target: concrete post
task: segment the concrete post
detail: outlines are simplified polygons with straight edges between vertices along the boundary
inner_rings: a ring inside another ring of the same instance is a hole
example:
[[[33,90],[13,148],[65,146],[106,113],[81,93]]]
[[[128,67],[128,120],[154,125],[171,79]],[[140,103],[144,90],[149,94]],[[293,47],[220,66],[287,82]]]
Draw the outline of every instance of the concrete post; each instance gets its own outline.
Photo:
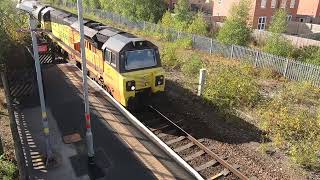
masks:
[[[233,58],[234,49],[234,45],[232,43],[231,50],[230,58]]]
[[[90,164],[94,164],[94,156],[93,137],[91,129],[91,123],[90,110],[88,98],[88,90],[87,75],[86,56],[84,45],[84,30],[83,19],[82,4],[82,0],[77,0],[78,13],[78,17],[80,33],[80,43],[81,53],[82,65],[83,85],[83,92],[85,108],[86,131],[86,139],[88,151],[88,155],[89,161]]]
[[[210,54],[212,54],[213,46],[213,39],[211,37],[210,44]]]
[[[199,82],[197,95],[200,96],[201,96],[204,88],[206,77],[206,69],[200,69],[200,71]]]
[[[285,70],[284,68],[283,76],[286,77],[287,75],[287,73],[289,65],[289,59],[286,59]]]
[[[259,51],[256,51],[255,55],[255,59],[254,66],[256,69],[258,65],[259,55]]]
[[[37,23],[37,22],[33,17],[30,13],[30,26],[32,39],[33,53],[35,55],[33,55],[35,63],[37,79],[38,87],[42,116],[43,129],[45,137],[47,162],[47,166],[49,162],[53,160],[52,150],[51,147],[49,135],[49,130],[47,114],[45,101],[42,81],[42,77],[40,64],[39,57],[37,41],[36,34],[32,29],[36,29]]]

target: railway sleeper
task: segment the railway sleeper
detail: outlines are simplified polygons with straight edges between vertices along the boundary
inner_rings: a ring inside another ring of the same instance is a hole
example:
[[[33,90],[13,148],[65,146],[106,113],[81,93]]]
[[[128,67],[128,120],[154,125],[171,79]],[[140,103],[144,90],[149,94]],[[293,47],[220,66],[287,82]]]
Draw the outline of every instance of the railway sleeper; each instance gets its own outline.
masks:
[[[172,124],[161,124],[159,128],[154,129],[151,131],[162,130],[163,130],[167,128],[172,126]],[[182,121],[182,120],[177,121],[179,122],[175,122],[178,123]]]
[[[197,145],[192,142],[191,142],[187,144],[174,149],[174,151],[178,153],[182,151],[192,147]],[[197,141],[200,142],[200,143],[204,141],[205,140],[201,139]]]
[[[211,160],[199,166],[195,167],[195,170],[199,172],[203,170],[207,169],[207,168],[218,164],[218,162],[214,159]]]
[[[201,156],[202,155],[206,153],[204,150],[201,150],[199,151],[184,158],[182,158],[186,161],[191,161],[196,158]],[[214,148],[213,144],[212,146],[208,147],[209,149],[213,149]]]
[[[175,143],[179,142],[187,138],[185,136],[181,136],[179,137],[166,142],[167,145],[171,145]]]
[[[176,134],[177,132],[177,130],[176,129],[172,129],[170,130],[165,133],[159,133],[157,136],[160,138],[162,138],[166,136]]]

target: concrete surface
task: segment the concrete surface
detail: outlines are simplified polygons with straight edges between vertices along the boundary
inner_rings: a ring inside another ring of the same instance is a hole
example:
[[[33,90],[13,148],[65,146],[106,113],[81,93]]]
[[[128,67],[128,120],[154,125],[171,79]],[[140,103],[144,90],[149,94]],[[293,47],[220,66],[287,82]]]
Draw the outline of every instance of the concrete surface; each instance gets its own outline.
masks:
[[[84,107],[82,100],[82,95],[80,71],[69,65],[63,64],[61,65],[46,65],[43,71],[43,75],[48,113],[52,147],[60,162],[58,167],[47,169],[44,164],[42,156],[44,148],[44,137],[42,131],[41,117],[38,96],[34,95],[24,98],[15,113],[26,159],[27,166],[30,179],[57,179],[61,180],[84,179],[189,179],[193,179],[190,175],[136,129],[114,108],[110,105],[104,97],[96,92],[94,86],[90,82],[90,100],[92,111],[92,126],[96,156],[97,167],[92,167],[87,165],[87,161],[85,140],[85,124],[83,115]],[[78,132],[82,138],[82,141],[71,144],[64,144],[61,137]]]

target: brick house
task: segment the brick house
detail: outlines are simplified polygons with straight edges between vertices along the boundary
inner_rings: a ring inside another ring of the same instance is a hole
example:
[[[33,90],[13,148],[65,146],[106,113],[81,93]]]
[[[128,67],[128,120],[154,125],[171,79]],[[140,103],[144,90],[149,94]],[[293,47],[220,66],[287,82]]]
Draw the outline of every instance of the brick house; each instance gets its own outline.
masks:
[[[320,24],[320,0],[301,0],[297,11],[297,15],[295,21],[301,22],[312,23]]]
[[[265,30],[272,19],[273,16],[277,9],[282,8],[288,9],[287,10],[289,15],[288,16],[288,20],[296,19],[299,2],[301,0],[252,0],[250,15],[249,23],[253,28],[261,30]],[[234,3],[237,3],[241,0],[214,0],[213,3],[213,14],[212,12],[213,18],[217,21],[222,21],[229,15],[229,11]],[[303,0],[306,1],[310,1],[308,0]]]

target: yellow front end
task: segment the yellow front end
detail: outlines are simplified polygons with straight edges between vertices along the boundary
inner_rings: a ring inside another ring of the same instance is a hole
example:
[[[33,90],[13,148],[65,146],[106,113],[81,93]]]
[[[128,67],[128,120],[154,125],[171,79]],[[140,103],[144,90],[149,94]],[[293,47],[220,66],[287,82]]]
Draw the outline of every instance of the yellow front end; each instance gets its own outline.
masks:
[[[164,91],[165,86],[164,71],[162,67],[158,67],[160,68],[155,68],[136,71],[126,73],[122,74],[123,78],[123,83],[122,90],[124,96],[121,103],[125,106],[129,105],[131,101],[135,101],[137,98],[144,99],[142,98],[147,98],[152,95]]]

